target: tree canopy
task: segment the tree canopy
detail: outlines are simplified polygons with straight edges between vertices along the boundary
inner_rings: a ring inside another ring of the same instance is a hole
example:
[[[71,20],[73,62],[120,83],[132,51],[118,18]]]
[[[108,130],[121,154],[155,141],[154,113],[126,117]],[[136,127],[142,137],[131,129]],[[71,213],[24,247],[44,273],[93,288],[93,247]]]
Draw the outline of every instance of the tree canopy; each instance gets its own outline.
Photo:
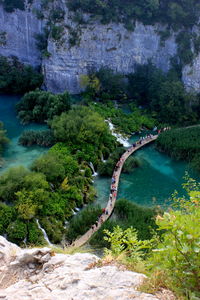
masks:
[[[43,75],[41,74],[30,66],[22,64],[16,57],[7,58],[2,56],[0,56],[0,93],[4,93],[23,94],[38,87],[41,87],[43,80]]]

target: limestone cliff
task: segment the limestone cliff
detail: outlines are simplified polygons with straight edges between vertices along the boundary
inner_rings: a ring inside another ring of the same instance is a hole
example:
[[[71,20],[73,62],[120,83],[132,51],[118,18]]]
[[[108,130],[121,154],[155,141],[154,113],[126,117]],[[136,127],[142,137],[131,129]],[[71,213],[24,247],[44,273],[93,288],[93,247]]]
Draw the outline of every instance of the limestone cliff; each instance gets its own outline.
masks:
[[[97,69],[103,66],[108,66],[114,70],[126,74],[134,71],[136,63],[142,64],[146,63],[149,59],[158,67],[166,71],[170,68],[170,58],[174,56],[178,50],[173,32],[165,42],[161,42],[159,32],[164,28],[159,24],[152,26],[145,26],[138,22],[133,32],[126,30],[122,24],[115,24],[103,25],[97,22],[89,25],[77,25],[71,19],[64,0],[55,0],[52,8],[60,7],[65,11],[64,19],[61,25],[58,21],[58,26],[62,25],[63,29],[62,36],[62,42],[55,41],[49,34],[47,49],[50,57],[42,58],[40,52],[36,46],[35,35],[42,32],[48,18],[48,10],[44,11],[44,18],[41,20],[37,19],[35,11],[41,11],[41,0],[34,0],[32,5],[26,3],[26,11],[17,10],[12,13],[6,13],[0,4],[0,55],[8,56],[13,55],[17,56],[22,62],[28,63],[34,66],[41,64],[44,74],[46,88],[54,92],[61,92],[68,89],[71,93],[76,93],[80,92],[80,76],[87,73],[89,69]],[[194,61],[193,65],[185,67],[183,71],[183,81],[188,88],[200,91],[200,55]],[[72,32],[76,32],[75,45],[70,45],[69,40]]]
[[[21,249],[15,245],[9,242],[4,238],[0,236],[0,299],[11,300],[65,300],[119,300],[137,299],[146,300],[158,300],[158,298],[152,295],[143,293],[137,291],[137,287],[141,284],[145,277],[144,275],[128,271],[123,271],[114,266],[104,266],[100,268],[90,268],[99,258],[95,255],[84,253],[78,253],[74,255],[54,254],[49,248]]]
[[[0,55],[7,56],[14,56],[18,57],[21,62],[35,66],[41,65],[41,54],[36,45],[35,35],[41,33],[43,29],[43,26],[41,21],[37,19],[37,18],[33,11],[39,5],[38,1],[34,1],[34,3],[32,6],[26,5],[26,11],[17,10],[12,13],[6,13],[0,3]]]

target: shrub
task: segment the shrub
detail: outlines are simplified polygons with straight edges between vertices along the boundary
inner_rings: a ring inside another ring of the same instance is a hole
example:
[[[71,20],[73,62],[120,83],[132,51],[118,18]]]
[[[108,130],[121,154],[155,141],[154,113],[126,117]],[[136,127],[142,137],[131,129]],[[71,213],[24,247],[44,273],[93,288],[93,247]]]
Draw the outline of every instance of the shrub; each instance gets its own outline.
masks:
[[[55,144],[55,139],[51,130],[36,131],[32,130],[25,130],[20,137],[18,143],[24,146],[28,146],[37,145],[45,147],[49,147]]]
[[[189,198],[177,198],[177,195],[174,196],[174,200],[178,209],[168,211],[162,216],[157,217],[158,230],[165,230],[156,248],[153,252],[149,261],[151,270],[156,271],[164,271],[165,273],[166,283],[168,287],[174,290],[179,294],[182,294],[190,299],[194,299],[200,297],[200,241],[199,221],[200,215],[200,185],[191,180],[185,185]]]
[[[48,120],[51,120],[54,116],[59,115],[63,112],[69,110],[70,108],[71,99],[70,95],[66,92],[62,94],[55,95],[49,92],[42,91],[38,89],[36,90],[25,94],[21,101],[17,103],[16,108],[18,113],[18,117],[20,118],[23,123],[36,122],[42,123]]]
[[[199,156],[200,146],[199,142],[200,136],[200,127],[196,126],[197,127],[193,126],[195,127],[176,129],[165,132],[162,133],[158,138],[156,142],[156,145],[158,149],[165,152],[169,155],[179,160],[180,159],[185,160],[191,162],[192,166],[199,170],[200,166],[200,161]]]
[[[16,57],[8,58],[1,56],[0,57],[0,93],[4,93],[23,94],[31,90],[33,90],[42,85],[43,79],[43,75],[38,72],[38,71],[33,69],[31,66],[25,65],[19,62],[19,61]]]
[[[82,210],[78,215],[74,217],[70,223],[66,233],[66,238],[68,242],[71,242],[77,238],[78,238],[78,236],[82,235],[90,229],[91,225],[95,224],[102,212],[102,209],[98,206],[96,207],[88,206]]]

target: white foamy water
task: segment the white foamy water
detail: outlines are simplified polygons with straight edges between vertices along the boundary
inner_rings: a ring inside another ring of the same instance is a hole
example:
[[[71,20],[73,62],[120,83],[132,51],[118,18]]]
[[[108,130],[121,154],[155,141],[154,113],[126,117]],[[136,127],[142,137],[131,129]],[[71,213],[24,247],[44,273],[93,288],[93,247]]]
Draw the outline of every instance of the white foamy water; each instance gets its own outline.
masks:
[[[49,246],[53,246],[53,245],[50,241],[46,232],[41,226],[38,220],[39,219],[36,219],[36,223],[37,223],[39,229],[42,231],[44,238],[48,244]]]
[[[92,176],[94,177],[98,176],[98,173],[95,171],[94,166],[92,162],[90,162],[89,165],[93,173]]]
[[[128,142],[128,138],[125,138],[121,135],[123,134],[117,133],[115,132],[115,128],[113,124],[112,124],[110,120],[106,120],[107,124],[108,122],[109,128],[110,130],[112,135],[116,137],[117,141],[125,147],[129,147],[132,145]]]

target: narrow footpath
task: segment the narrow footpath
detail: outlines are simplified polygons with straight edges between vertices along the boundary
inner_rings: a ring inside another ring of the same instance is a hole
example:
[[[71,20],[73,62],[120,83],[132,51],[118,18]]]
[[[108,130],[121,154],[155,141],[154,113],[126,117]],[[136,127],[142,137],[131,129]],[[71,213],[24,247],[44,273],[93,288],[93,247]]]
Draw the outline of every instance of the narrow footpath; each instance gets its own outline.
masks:
[[[76,247],[74,248],[80,247],[86,243],[91,237],[102,225],[112,214],[113,212],[117,196],[119,181],[123,166],[128,157],[130,156],[139,149],[148,144],[156,140],[158,136],[159,135],[152,136],[151,134],[151,136],[146,138],[146,139],[135,142],[134,146],[132,146],[126,150],[118,162],[113,173],[112,180],[114,177],[115,183],[111,183],[110,193],[108,202],[104,212],[99,218],[96,224],[92,225],[90,229],[83,235],[72,243],[69,247]]]

